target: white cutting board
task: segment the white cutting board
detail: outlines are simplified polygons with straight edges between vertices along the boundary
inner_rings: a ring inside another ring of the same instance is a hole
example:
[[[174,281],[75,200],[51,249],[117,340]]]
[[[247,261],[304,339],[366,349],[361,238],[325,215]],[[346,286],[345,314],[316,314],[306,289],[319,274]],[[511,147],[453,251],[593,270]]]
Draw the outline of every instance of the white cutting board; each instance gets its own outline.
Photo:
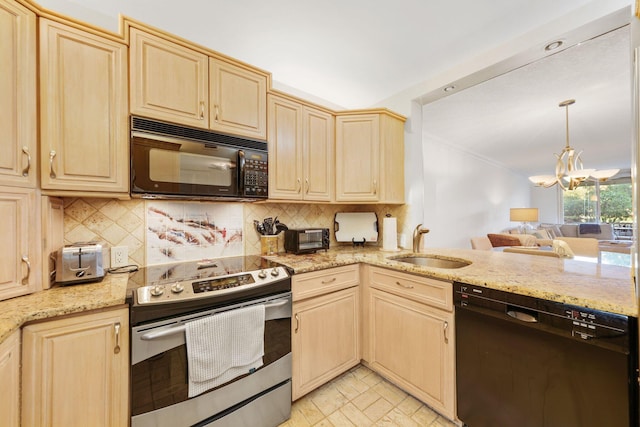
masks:
[[[334,225],[334,229],[336,241],[341,242],[362,242],[364,238],[368,242],[377,242],[378,236],[378,232],[377,215],[373,212],[340,212],[335,214]]]

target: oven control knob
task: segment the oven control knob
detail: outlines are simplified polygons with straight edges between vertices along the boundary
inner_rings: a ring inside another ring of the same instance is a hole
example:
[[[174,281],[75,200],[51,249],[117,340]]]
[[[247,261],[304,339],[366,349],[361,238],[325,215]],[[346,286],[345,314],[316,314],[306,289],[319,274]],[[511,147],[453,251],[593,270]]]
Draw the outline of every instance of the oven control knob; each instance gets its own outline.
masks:
[[[266,272],[264,271],[266,270],[262,270],[258,273],[258,277],[261,279],[265,279],[267,276]]]
[[[164,292],[164,287],[163,287],[159,285],[156,285],[152,287],[150,291],[151,295],[157,297],[157,296],[161,296]]]
[[[271,276],[276,277],[279,275],[279,270],[275,267],[274,267],[271,272]]]
[[[184,287],[181,283],[177,282],[178,283],[174,283],[171,287],[171,292],[177,294],[181,293],[184,289]]]

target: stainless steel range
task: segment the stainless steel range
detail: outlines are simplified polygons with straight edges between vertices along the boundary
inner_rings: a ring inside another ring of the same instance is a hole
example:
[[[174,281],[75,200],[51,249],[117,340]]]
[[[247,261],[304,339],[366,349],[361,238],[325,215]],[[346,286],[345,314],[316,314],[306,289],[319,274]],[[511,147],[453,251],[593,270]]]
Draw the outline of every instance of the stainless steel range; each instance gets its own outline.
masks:
[[[289,418],[291,407],[291,280],[286,268],[259,257],[235,257],[164,265],[145,268],[131,275],[129,292],[131,308],[131,426],[275,426]],[[191,322],[257,306],[264,305],[264,353],[261,366],[193,397],[189,397],[189,367],[185,331]]]

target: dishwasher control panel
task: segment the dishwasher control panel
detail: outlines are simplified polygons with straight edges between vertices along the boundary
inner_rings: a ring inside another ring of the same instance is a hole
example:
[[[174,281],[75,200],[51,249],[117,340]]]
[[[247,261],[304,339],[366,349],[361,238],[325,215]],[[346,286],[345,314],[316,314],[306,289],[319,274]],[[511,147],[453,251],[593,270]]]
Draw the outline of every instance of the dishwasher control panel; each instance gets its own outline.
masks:
[[[603,345],[612,344],[624,344],[628,339],[629,334],[637,334],[637,322],[627,316],[533,297],[489,288],[481,286],[454,282],[454,304],[457,309],[466,309],[484,313],[518,323],[522,323],[538,329],[551,330],[559,334],[582,340],[602,339]]]

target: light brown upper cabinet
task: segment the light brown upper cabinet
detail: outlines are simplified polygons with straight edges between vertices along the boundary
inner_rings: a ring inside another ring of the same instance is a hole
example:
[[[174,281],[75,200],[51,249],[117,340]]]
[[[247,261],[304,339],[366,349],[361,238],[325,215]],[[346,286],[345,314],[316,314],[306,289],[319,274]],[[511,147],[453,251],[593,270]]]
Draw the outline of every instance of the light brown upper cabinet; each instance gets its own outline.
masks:
[[[169,122],[213,130],[218,132],[262,140],[266,140],[266,99],[268,74],[236,62],[217,57],[214,52],[195,46],[191,49],[188,42],[157,31],[130,27],[130,92],[132,113]]]
[[[374,202],[399,204],[404,203],[404,124],[405,118],[386,110],[372,110],[371,112],[363,111],[341,112],[336,115],[336,202]]]
[[[0,63],[2,67],[0,74],[0,151],[0,184],[35,188],[37,171],[36,165],[37,155],[36,82],[36,17],[34,13],[13,0],[0,0]]]
[[[127,46],[110,38],[101,36],[95,31],[86,31],[47,19],[40,18],[40,41],[41,169],[41,185],[44,193],[50,195],[69,195],[68,190],[76,193],[91,192],[93,197],[128,193],[128,151]]]
[[[209,58],[210,115],[209,126],[214,131],[249,137],[262,140],[266,139],[267,79],[265,75],[261,75],[246,68],[213,58]]]
[[[333,166],[334,152],[334,119],[332,114],[311,107],[291,99],[275,95],[269,95],[268,101],[269,123],[269,155],[270,169],[269,199],[324,201],[332,201],[334,176]]]
[[[189,49],[165,39],[142,31],[136,28],[130,28],[130,83],[131,113],[181,124],[203,128],[209,127],[208,89],[208,57],[202,53]]]

